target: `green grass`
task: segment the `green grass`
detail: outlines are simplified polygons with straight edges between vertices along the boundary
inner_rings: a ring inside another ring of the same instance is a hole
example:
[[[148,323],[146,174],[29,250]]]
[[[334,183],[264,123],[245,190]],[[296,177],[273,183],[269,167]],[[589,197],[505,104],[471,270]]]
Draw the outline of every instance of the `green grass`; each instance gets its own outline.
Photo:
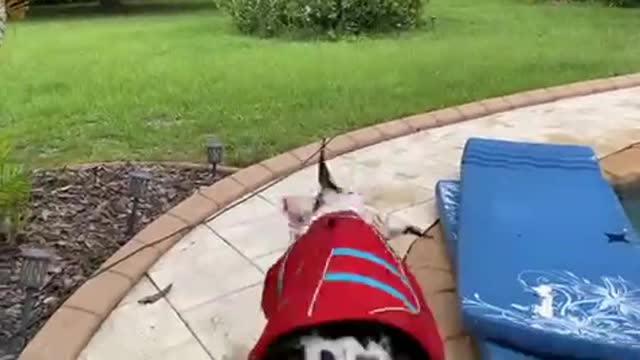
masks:
[[[426,14],[438,16],[436,32],[422,30],[403,35],[339,42],[264,40],[245,37],[235,32],[228,17],[213,9],[184,12],[121,16],[75,16],[39,17],[35,12],[31,20],[12,27],[4,47],[0,48],[0,140],[9,139],[16,145],[19,157],[31,166],[47,166],[90,161],[129,159],[162,160],[204,160],[203,144],[206,134],[218,133],[227,145],[227,163],[244,165],[329,135],[414,113],[516,91],[640,70],[640,10],[606,8],[594,5],[531,4],[523,0],[431,0]]]

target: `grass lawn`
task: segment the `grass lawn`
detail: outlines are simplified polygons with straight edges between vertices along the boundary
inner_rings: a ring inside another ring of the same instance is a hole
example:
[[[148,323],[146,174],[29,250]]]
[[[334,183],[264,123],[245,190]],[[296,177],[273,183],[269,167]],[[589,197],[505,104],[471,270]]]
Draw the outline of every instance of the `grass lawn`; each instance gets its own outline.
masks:
[[[436,32],[422,30],[400,36],[344,42],[309,42],[255,39],[236,34],[227,15],[212,9],[119,16],[37,16],[36,8],[30,20],[11,27],[0,53],[0,139],[11,139],[18,148],[17,155],[31,166],[47,166],[90,161],[126,159],[165,160],[204,160],[203,143],[206,134],[218,133],[228,146],[227,163],[238,165],[248,164],[321,137],[414,113],[516,91],[580,80],[640,71],[640,10],[606,8],[593,5],[535,5],[523,0],[431,0],[426,14],[438,16]]]

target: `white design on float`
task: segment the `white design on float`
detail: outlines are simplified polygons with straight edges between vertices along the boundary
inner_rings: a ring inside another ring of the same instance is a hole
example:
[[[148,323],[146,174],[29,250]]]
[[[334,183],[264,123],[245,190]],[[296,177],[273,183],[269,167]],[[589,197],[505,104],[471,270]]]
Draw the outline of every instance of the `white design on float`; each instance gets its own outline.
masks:
[[[455,228],[447,235],[451,236],[454,242],[458,240],[458,234],[457,227],[458,222],[459,192],[459,185],[456,183],[442,183],[440,188],[443,206],[445,210],[444,214],[447,218],[448,223]]]
[[[541,317],[546,318],[553,318],[553,288],[548,285],[540,285],[531,289],[535,291],[540,299],[540,305],[534,305],[534,309],[536,313]]]
[[[600,277],[601,283],[594,283],[587,279],[582,278],[569,271],[541,271],[530,270],[519,273],[518,279],[524,290],[532,293],[540,298],[538,302],[530,305],[512,304],[510,308],[505,308],[491,304],[483,300],[477,292],[473,298],[463,298],[463,308],[481,312],[487,317],[564,335],[574,336],[599,342],[640,348],[640,288],[621,277]]]

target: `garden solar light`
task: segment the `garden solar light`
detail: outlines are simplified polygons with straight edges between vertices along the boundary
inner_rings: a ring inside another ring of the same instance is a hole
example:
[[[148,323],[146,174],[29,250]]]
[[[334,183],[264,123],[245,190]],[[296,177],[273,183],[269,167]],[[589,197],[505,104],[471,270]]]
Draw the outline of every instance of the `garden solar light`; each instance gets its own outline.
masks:
[[[21,321],[20,327],[17,334],[19,338],[23,338],[32,317],[31,314],[33,310],[35,294],[44,284],[46,279],[51,258],[50,254],[46,250],[35,248],[23,250],[22,255],[23,261],[20,274],[20,283],[26,290],[25,301],[22,308]]]
[[[131,211],[129,215],[127,228],[126,235],[131,236],[135,229],[137,214],[137,209],[139,204],[140,198],[144,196],[149,182],[152,178],[148,172],[140,171],[135,171],[130,174],[129,192],[133,198],[133,202]]]
[[[129,192],[133,198],[140,198],[145,194],[148,183],[152,178],[148,172],[140,171],[135,171],[130,174]]]
[[[212,172],[215,177],[217,165],[221,163],[223,155],[224,150],[224,146],[220,140],[215,137],[211,137],[208,141],[206,146],[207,148],[207,155],[208,161],[212,167]]]
[[[26,289],[37,290],[44,284],[51,258],[48,252],[42,249],[32,248],[23,251],[22,257],[24,258],[20,275],[20,282]]]
[[[11,264],[8,263],[4,264],[0,263],[0,286],[6,285],[10,280],[11,275],[12,273],[12,269]],[[0,259],[1,262],[3,260],[1,259]]]

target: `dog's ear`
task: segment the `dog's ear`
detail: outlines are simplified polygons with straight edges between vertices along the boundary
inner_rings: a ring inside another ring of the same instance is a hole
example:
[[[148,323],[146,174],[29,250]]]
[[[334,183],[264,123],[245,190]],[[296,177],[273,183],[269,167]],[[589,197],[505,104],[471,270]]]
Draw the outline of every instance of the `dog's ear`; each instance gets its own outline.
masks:
[[[338,187],[332,178],[331,174],[325,160],[326,140],[325,138],[321,146],[319,158],[318,169],[318,181],[321,188],[321,192],[327,190],[331,190],[341,194],[342,188]]]
[[[282,199],[282,210],[287,217],[290,227],[297,229],[306,225],[310,220],[313,214],[316,198],[312,196],[287,196]]]

